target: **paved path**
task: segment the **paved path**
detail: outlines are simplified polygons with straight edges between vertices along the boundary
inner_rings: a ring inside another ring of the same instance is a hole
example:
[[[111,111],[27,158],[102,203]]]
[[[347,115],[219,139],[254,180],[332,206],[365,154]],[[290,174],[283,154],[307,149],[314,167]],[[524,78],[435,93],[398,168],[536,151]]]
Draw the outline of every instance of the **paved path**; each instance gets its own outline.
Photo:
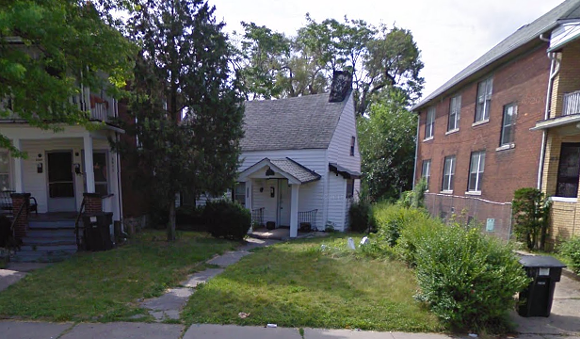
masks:
[[[223,272],[225,267],[235,264],[245,256],[251,254],[250,250],[259,247],[268,246],[277,242],[272,240],[264,240],[249,238],[244,246],[235,251],[231,251],[214,257],[206,262],[207,264],[219,266],[219,268],[212,268],[190,275],[186,281],[182,282],[181,287],[169,289],[165,294],[159,297],[146,300],[141,303],[142,307],[149,310],[149,313],[159,322],[166,320],[176,320],[180,319],[180,313],[183,308],[198,285],[206,282],[217,275]],[[137,315],[134,319],[139,319],[143,315]]]

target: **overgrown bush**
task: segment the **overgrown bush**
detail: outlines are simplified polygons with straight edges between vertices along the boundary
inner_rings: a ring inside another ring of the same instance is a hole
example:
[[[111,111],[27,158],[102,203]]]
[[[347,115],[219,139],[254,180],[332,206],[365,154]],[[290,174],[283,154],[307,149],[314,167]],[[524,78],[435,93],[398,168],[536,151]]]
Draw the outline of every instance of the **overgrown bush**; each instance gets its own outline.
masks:
[[[469,230],[458,226],[440,228],[429,236],[421,237],[416,244],[416,269],[420,292],[416,295],[417,299],[426,302],[437,316],[452,327],[471,330],[503,328],[507,312],[514,304],[513,295],[523,289],[529,281],[511,248],[496,239],[482,234],[476,229]]]
[[[251,226],[251,215],[249,211],[236,202],[221,200],[223,201],[209,202],[207,203],[204,209],[203,216],[208,230],[213,237],[221,237],[234,240],[242,240],[247,234]]]
[[[360,233],[368,231],[374,228],[374,220],[371,206],[370,202],[366,199],[359,199],[358,201],[353,203],[349,209],[349,220],[350,230],[354,232],[360,232]]]
[[[580,274],[580,237],[574,237],[562,243],[559,247],[559,251],[561,254],[569,259],[570,267],[568,267],[576,273],[576,274]]]
[[[180,206],[176,211],[176,225],[177,229],[182,230],[186,230],[205,231],[206,229],[205,221],[203,217],[204,207],[200,207],[185,205],[187,206]]]
[[[535,188],[523,188],[515,191],[512,203],[512,212],[514,219],[514,231],[518,239],[526,244],[529,250],[540,249],[544,248],[549,222],[550,202],[541,191]]]
[[[412,208],[425,208],[425,194],[428,188],[428,185],[425,179],[421,179],[415,186],[413,190],[403,192],[397,202],[397,204],[403,207]]]

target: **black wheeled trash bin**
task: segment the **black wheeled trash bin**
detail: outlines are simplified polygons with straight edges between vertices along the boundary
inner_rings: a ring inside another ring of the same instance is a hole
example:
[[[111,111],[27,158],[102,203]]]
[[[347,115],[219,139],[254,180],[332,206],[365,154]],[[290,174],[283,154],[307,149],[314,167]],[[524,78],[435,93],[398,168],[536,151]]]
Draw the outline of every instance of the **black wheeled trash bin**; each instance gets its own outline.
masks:
[[[556,282],[560,281],[562,270],[566,265],[551,256],[537,256],[527,255],[521,257],[520,262],[525,270],[528,277],[533,279],[524,291],[519,293],[518,315],[525,317],[548,317],[550,316]]]
[[[103,251],[112,249],[113,245],[110,233],[110,226],[112,223],[112,213],[100,212],[102,213],[92,213],[83,215],[84,235],[84,239],[85,249],[89,251]]]

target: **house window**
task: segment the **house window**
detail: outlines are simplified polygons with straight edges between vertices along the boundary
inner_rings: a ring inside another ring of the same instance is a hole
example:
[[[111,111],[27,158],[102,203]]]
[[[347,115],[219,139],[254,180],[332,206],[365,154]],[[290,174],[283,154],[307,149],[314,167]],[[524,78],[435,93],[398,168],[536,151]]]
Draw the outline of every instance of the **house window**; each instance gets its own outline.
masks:
[[[485,161],[485,151],[479,151],[471,153],[471,161],[470,168],[469,177],[468,192],[481,192],[481,185],[484,171]]]
[[[455,156],[447,156],[449,157],[445,157],[444,163],[443,182],[442,187],[442,191],[453,191],[453,185],[455,169],[455,163],[456,161]]]
[[[347,179],[346,197],[347,198],[352,198],[354,195],[354,179]]]
[[[239,182],[235,187],[233,191],[234,195],[233,197],[235,202],[236,201],[239,203],[243,206],[245,206],[246,196],[246,186],[245,182]]]
[[[516,117],[517,107],[514,103],[504,106],[502,128],[501,133],[500,146],[508,145],[514,142],[514,130]]]
[[[107,152],[93,152],[93,164],[94,174],[95,188],[95,192],[103,196],[107,195],[109,193],[108,184],[107,156]]]
[[[577,198],[578,190],[580,167],[580,143],[562,143],[561,148],[557,183],[556,196],[561,197]]]
[[[459,129],[459,125],[461,105],[461,97],[459,94],[458,96],[452,97],[450,100],[450,104],[448,124],[448,131],[452,131],[457,130]]]
[[[8,154],[8,152],[0,152],[0,191],[4,191],[9,190],[11,189],[10,178],[10,160]]]
[[[435,107],[430,107],[427,112],[426,122],[425,129],[425,139],[428,139],[433,137],[434,130],[435,116],[435,111],[436,113]]]
[[[491,99],[492,94],[493,86],[492,78],[488,78],[478,84],[477,95],[476,111],[475,118],[475,123],[484,121],[489,120],[490,113]]]
[[[353,136],[352,135],[351,141],[350,152],[350,156],[354,156],[355,154],[355,148],[356,138]]]
[[[429,183],[431,167],[431,160],[424,160],[422,164],[422,178],[425,179],[428,188]]]

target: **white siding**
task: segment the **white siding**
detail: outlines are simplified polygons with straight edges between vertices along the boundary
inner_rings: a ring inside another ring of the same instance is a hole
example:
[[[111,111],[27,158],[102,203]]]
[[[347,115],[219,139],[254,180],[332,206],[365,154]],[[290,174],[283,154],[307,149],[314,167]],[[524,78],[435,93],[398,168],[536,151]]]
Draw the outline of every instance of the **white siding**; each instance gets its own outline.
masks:
[[[328,172],[328,197],[327,201],[328,205],[328,211],[327,220],[333,223],[336,231],[345,231],[345,221],[347,216],[346,205],[346,180],[341,176],[333,172]]]
[[[339,122],[331,140],[327,154],[328,162],[337,164],[352,171],[361,172],[361,160],[360,155],[353,96],[351,95],[348,100],[342,113]],[[328,183],[328,213],[327,220],[332,221],[339,230],[345,230],[348,226],[348,212],[351,202],[346,200],[346,180],[342,176],[338,176],[330,171]],[[360,191],[360,180],[356,179],[354,183],[355,199],[357,198]],[[350,155],[351,140],[354,135],[355,143],[354,156]]]
[[[316,226],[322,230],[326,221],[324,218],[324,186],[328,169],[328,165],[325,160],[326,156],[326,150],[320,150],[293,150],[271,151],[263,151],[243,152],[241,157],[242,161],[239,171],[244,170],[265,158],[274,159],[282,159],[288,157],[320,175],[321,179],[301,186],[299,193],[299,212],[303,212],[318,209]],[[273,180],[255,179],[252,192],[253,197],[252,204],[252,209],[265,208],[264,215],[264,222],[271,221],[276,221],[276,213],[278,188],[275,189],[275,198],[270,197],[270,187],[277,187],[277,180]],[[259,192],[260,188],[264,188],[263,192]]]

